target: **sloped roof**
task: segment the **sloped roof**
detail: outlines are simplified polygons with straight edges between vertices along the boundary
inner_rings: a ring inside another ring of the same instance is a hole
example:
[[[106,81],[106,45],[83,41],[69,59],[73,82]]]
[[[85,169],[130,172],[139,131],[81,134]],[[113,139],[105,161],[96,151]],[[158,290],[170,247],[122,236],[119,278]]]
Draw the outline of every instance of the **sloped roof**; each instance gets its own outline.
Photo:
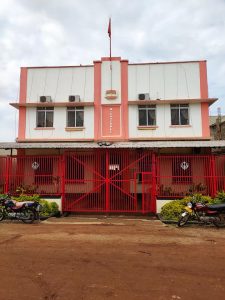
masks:
[[[217,141],[212,140],[210,141],[160,141],[126,142],[113,142],[106,145],[102,141],[101,143],[91,142],[57,142],[35,143],[18,143],[14,142],[10,143],[4,142],[6,143],[0,143],[0,149],[49,149],[53,148],[58,149],[75,149],[77,148],[82,149],[87,148],[85,149],[92,148],[111,148],[109,149],[116,148],[188,148],[186,147],[193,148],[199,147],[208,148],[218,148],[225,147],[225,140],[221,140]]]
[[[216,121],[218,117],[219,116],[210,116],[209,119],[209,125],[211,126],[216,125]],[[221,123],[225,122],[225,116],[221,116]]]

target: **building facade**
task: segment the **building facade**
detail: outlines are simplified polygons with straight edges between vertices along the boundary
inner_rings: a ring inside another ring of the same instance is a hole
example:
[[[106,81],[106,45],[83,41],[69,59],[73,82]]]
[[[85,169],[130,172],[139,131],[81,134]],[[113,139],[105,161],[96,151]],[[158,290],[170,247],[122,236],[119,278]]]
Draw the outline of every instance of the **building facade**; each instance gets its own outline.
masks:
[[[208,97],[206,61],[187,62],[130,64],[126,61],[118,57],[113,58],[103,58],[99,61],[95,61],[93,66],[61,67],[47,67],[21,68],[20,98],[18,103],[11,104],[19,109],[19,127],[18,142],[32,141],[113,141],[160,140],[210,140],[208,106],[217,99]]]
[[[212,156],[210,139],[209,120],[209,106],[218,99],[208,97],[206,61],[151,63],[131,64],[117,56],[94,61],[93,65],[60,67],[33,67],[21,68],[20,91],[19,101],[10,104],[19,110],[19,129],[17,143],[10,146],[17,149],[19,155],[1,158],[2,169],[0,178],[7,178],[2,186],[3,191],[11,190],[16,191],[20,186],[26,187],[27,193],[38,193],[46,197],[58,197],[62,203],[62,211],[91,212],[109,212],[146,213],[159,211],[161,204],[169,199],[182,197],[193,192],[199,192],[212,195],[218,190],[223,188],[223,174],[219,168],[224,159]]]

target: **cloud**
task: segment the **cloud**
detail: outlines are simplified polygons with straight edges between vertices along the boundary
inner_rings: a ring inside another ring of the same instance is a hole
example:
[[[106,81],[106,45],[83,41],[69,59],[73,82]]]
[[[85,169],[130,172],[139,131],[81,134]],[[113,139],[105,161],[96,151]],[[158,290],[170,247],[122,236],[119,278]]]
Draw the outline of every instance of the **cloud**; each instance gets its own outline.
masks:
[[[7,141],[16,139],[15,126],[15,110],[9,107],[8,103],[18,100],[19,76],[21,66],[66,65],[89,64],[94,60],[109,54],[109,48],[107,30],[109,16],[112,16],[112,47],[113,55],[122,57],[132,62],[195,60],[208,59],[208,80],[210,97],[218,97],[220,100],[210,108],[211,113],[216,114],[218,105],[222,108],[222,113],[225,114],[225,105],[223,101],[225,97],[224,81],[225,75],[225,64],[224,60],[225,48],[225,41],[223,37],[225,30],[225,0],[219,0],[157,0],[134,0],[129,2],[125,0],[63,0],[2,0],[0,8],[0,47],[1,51],[0,88],[0,141]]]

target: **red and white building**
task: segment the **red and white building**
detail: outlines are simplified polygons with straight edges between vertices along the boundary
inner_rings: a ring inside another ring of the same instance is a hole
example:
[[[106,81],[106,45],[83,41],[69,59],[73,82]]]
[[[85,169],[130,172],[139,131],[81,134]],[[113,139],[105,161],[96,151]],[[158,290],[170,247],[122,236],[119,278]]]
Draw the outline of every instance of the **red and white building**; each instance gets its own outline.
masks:
[[[63,211],[82,212],[107,212],[146,213],[159,211],[162,204],[169,199],[180,198],[192,192],[199,192],[211,195],[224,188],[224,157],[212,154],[212,148],[225,146],[223,141],[210,141],[209,118],[209,106],[218,99],[208,97],[206,61],[192,61],[131,64],[119,57],[107,57],[88,65],[57,67],[21,67],[20,92],[19,101],[10,104],[20,111],[17,143],[0,143],[2,149],[17,149],[17,155],[11,155],[0,158],[0,192],[15,191],[21,186],[29,193],[36,193],[46,197],[58,198]]]

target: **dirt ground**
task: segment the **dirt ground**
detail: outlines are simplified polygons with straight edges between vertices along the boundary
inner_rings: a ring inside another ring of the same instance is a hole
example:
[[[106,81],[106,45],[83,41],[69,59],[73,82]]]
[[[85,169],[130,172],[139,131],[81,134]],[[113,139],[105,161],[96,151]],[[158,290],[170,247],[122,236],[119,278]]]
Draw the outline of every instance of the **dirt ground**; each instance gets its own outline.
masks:
[[[54,300],[71,300],[75,299],[86,300],[119,299],[117,300],[148,299],[166,300],[171,299],[185,299],[189,300],[208,299],[219,300],[225,299],[225,228],[204,227],[194,226],[183,228],[163,224],[158,220],[114,218],[88,218],[71,217],[58,219],[53,218],[39,224],[23,224],[16,221],[11,222],[7,221],[0,223],[0,300],[31,300],[35,299]]]

